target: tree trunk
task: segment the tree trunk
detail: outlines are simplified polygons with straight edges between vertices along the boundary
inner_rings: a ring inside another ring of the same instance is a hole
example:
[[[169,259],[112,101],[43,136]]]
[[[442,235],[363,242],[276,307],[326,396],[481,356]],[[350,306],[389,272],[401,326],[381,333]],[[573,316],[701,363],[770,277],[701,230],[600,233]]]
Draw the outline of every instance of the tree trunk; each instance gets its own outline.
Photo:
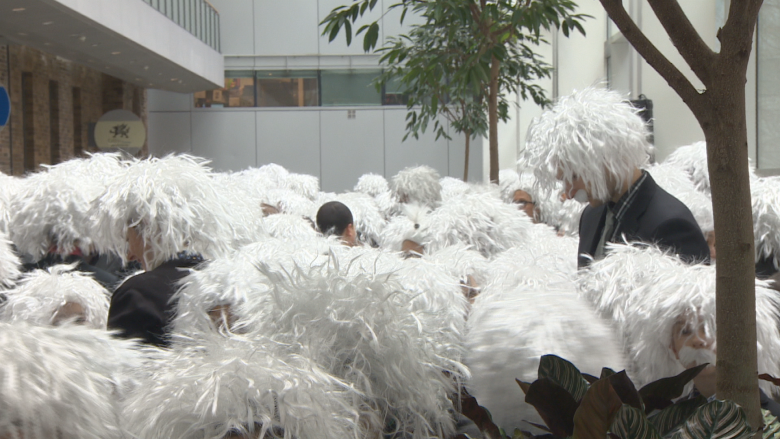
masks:
[[[499,183],[499,166],[498,143],[498,136],[497,132],[498,124],[498,79],[500,67],[500,61],[493,56],[491,60],[488,106],[489,140],[490,182],[497,184]]]
[[[469,159],[470,151],[470,138],[471,134],[469,130],[465,130],[464,132],[466,136],[465,145],[465,159],[464,174],[463,181],[468,182]]]
[[[734,401],[744,408],[748,416],[748,421],[754,430],[763,425],[758,392],[755,293],[755,260],[748,155],[744,77],[729,72],[707,91],[709,105],[701,112],[706,115],[701,121],[706,140],[718,254],[716,289],[717,327],[717,397]]]

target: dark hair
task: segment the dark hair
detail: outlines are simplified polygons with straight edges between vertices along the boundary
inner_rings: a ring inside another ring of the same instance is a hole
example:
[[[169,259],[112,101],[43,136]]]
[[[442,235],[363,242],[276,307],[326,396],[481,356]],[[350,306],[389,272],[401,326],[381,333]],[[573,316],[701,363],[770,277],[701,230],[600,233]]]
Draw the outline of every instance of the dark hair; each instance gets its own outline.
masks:
[[[327,236],[333,234],[341,236],[349,225],[353,223],[353,217],[351,212],[347,206],[340,202],[336,201],[332,201],[321,206],[317,214],[316,219],[317,226],[321,233]]]

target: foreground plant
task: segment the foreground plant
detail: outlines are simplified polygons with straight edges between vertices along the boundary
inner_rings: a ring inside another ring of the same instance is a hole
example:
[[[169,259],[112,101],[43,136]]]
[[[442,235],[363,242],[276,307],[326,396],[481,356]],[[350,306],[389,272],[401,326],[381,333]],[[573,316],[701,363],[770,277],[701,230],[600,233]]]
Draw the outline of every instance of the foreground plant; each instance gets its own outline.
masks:
[[[701,365],[687,370],[678,375],[652,382],[637,390],[625,371],[616,372],[608,368],[602,369],[601,376],[597,377],[582,373],[571,363],[552,354],[541,357],[537,380],[532,383],[516,381],[526,395],[525,402],[535,407],[546,425],[530,424],[546,432],[542,436],[516,428],[510,437],[492,422],[487,411],[468,395],[464,398],[463,413],[476,423],[484,437],[494,439],[544,438],[549,439],[564,438],[587,439],[667,439],[728,437],[732,439],[749,438],[753,435],[743,410],[735,403],[728,401],[709,401],[700,395],[680,399],[688,385],[707,365]],[[780,424],[771,416],[766,419],[765,438],[775,437],[780,431]]]

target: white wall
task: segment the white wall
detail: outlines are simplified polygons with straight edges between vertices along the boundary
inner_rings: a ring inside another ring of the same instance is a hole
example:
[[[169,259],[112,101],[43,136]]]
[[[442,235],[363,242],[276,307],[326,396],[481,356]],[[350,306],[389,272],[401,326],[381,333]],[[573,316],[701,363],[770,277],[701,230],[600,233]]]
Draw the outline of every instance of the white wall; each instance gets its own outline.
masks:
[[[292,171],[314,175],[320,178],[323,191],[341,191],[351,189],[360,176],[370,171],[390,177],[406,166],[427,165],[437,169],[442,176],[462,177],[465,155],[465,139],[454,135],[452,140],[436,139],[432,131],[421,135],[419,141],[410,137],[404,142],[406,109],[402,106],[272,108],[193,108],[193,96],[149,91],[149,149],[154,155],[186,151],[212,159],[216,170],[237,170],[274,162]],[[342,34],[330,45],[317,24],[335,7],[349,3],[345,0],[210,0],[221,15],[222,49],[227,70],[292,69],[377,69],[378,56],[362,53],[362,34],[348,47]],[[382,38],[402,31],[415,17],[408,16],[403,27],[398,23],[400,11],[394,11],[382,17]],[[481,181],[481,140],[471,144],[470,180]],[[362,20],[369,22],[381,17],[384,3]],[[354,119],[348,117],[348,110],[355,110]]]
[[[780,169],[780,123],[780,86],[780,41],[778,37],[780,33],[780,0],[766,0],[763,5],[759,16],[758,35],[758,53],[753,59],[758,58],[759,71],[757,76],[758,80],[758,109],[760,116],[757,126],[758,136],[758,157],[757,164],[760,169]]]
[[[236,171],[275,162],[291,171],[318,176],[324,191],[350,191],[360,176],[371,171],[390,178],[405,166],[430,165],[443,176],[463,177],[465,153],[465,138],[453,135],[453,140],[441,139],[434,142],[434,133],[426,133],[418,140],[411,138],[403,142],[406,110],[402,107],[353,107],[261,108],[193,108],[193,95],[149,90],[149,153],[158,156],[173,152],[194,154],[212,160],[211,166],[218,171]],[[481,181],[482,141],[476,141],[471,144],[470,181]],[[354,120],[348,116],[348,110],[355,110]]]

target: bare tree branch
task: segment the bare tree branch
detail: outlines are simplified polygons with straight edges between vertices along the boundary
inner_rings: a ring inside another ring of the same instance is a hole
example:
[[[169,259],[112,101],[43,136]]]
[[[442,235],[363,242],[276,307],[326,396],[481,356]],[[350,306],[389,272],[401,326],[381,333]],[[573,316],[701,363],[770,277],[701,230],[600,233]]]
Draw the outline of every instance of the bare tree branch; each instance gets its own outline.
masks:
[[[688,65],[707,88],[711,86],[711,70],[718,55],[710,49],[693,26],[679,4],[677,0],[648,0],[648,2],[676,48]]]
[[[621,0],[600,0],[608,14],[624,36],[648,63],[652,67],[657,71],[678,94],[689,107],[693,108],[701,97],[699,93],[682,73],[654,46],[633,21],[624,8]]]
[[[752,47],[752,37],[755,29],[758,16],[758,12],[764,0],[743,0],[730,3],[727,21],[718,33],[718,38],[721,43],[721,53],[730,57],[736,53],[747,51],[748,57]],[[750,29],[749,38],[743,38],[743,29]]]

